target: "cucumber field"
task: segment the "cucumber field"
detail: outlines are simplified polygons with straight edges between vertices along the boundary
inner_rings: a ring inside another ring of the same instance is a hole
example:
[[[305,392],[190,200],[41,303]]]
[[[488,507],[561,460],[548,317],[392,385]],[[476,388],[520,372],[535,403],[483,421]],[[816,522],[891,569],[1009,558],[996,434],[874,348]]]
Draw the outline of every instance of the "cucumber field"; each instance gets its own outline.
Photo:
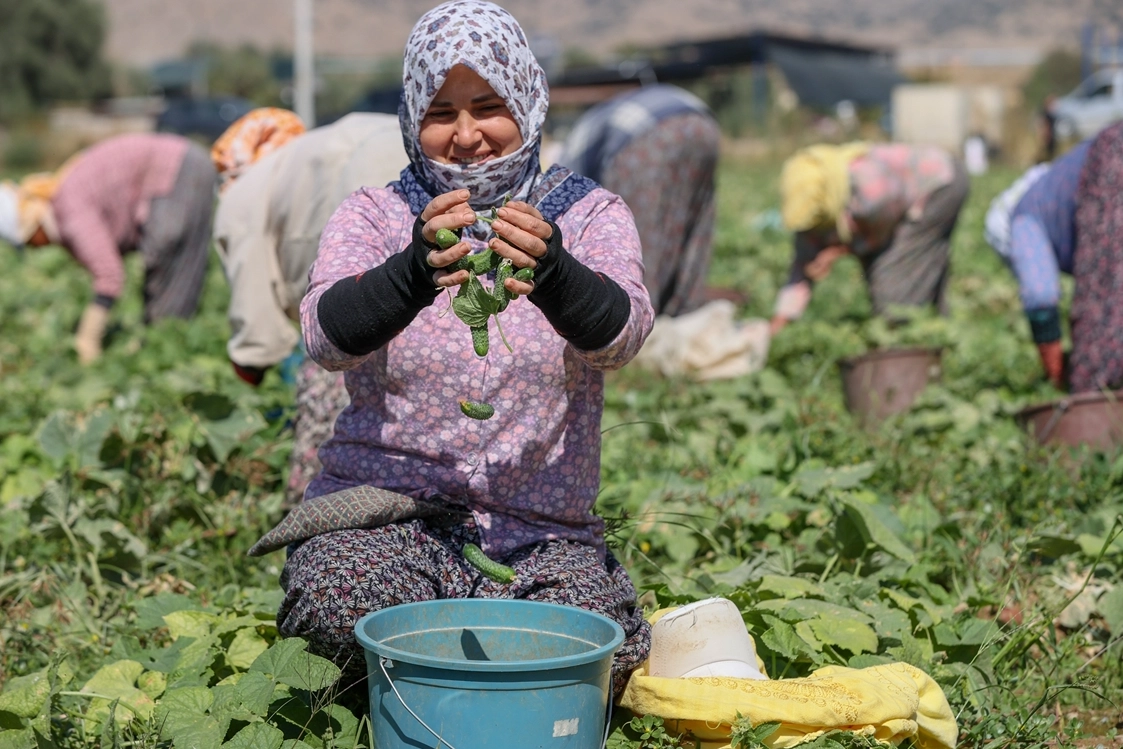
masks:
[[[596,511],[606,519],[611,547],[638,586],[646,610],[722,595],[739,606],[771,679],[794,678],[831,664],[861,667],[900,661],[923,669],[944,688],[965,747],[1122,747],[1123,720],[1123,456],[1035,447],[1015,417],[1022,408],[1062,397],[1045,381],[1010,272],[983,239],[983,216],[991,199],[1019,175],[1010,167],[976,176],[953,239],[950,317],[920,316],[893,330],[873,316],[857,262],[844,259],[817,291],[806,315],[772,340],[767,368],[739,379],[701,383],[661,378],[630,366],[608,376],[603,422],[602,483]],[[18,253],[0,243],[0,592],[0,749],[157,747],[370,748],[369,718],[334,687],[337,667],[278,636],[275,621],[284,551],[253,559],[245,552],[282,517],[294,394],[275,369],[256,390],[238,379],[227,360],[226,284],[214,255],[197,317],[142,325],[139,258],[128,260],[129,288],[116,309],[102,359],[81,368],[69,342],[89,291],[85,271],[59,246]],[[720,167],[712,284],[743,295],[742,317],[768,317],[791,260],[791,240],[777,221],[779,163],[727,158]],[[874,428],[863,428],[844,406],[838,359],[893,345],[943,346],[942,377],[909,410]],[[691,746],[690,737],[650,729],[619,715],[608,746],[620,749]],[[818,746],[877,746],[874,741],[843,733],[816,740]],[[750,736],[740,746],[768,744]]]

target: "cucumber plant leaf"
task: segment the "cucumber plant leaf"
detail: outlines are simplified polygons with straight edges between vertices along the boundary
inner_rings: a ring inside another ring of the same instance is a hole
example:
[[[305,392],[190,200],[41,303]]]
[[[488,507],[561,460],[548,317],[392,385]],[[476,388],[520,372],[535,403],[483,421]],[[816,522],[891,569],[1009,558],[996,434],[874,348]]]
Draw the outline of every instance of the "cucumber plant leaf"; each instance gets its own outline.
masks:
[[[51,687],[47,669],[45,668],[32,674],[11,679],[4,690],[0,695],[0,711],[7,712],[23,718],[32,718],[37,715],[50,696]]]
[[[280,749],[284,741],[284,735],[281,730],[267,723],[251,723],[242,729],[228,741],[222,745],[222,749]]]
[[[317,691],[328,687],[339,679],[341,672],[331,661],[306,652],[307,642],[298,638],[287,638],[278,642],[256,658],[250,667],[250,672],[260,672],[271,676],[277,681],[292,687],[309,691]]]
[[[497,300],[487,291],[474,273],[470,273],[469,280],[461,285],[457,295],[453,298],[452,305],[453,310],[457,317],[467,325],[471,327],[477,327],[486,324],[489,317],[497,312],[498,306]]]
[[[879,510],[888,511],[883,508],[866,503],[855,497],[843,494],[840,499],[850,520],[860,531],[866,542],[872,544],[904,562],[911,564],[916,561],[915,555],[888,526],[879,515]]]

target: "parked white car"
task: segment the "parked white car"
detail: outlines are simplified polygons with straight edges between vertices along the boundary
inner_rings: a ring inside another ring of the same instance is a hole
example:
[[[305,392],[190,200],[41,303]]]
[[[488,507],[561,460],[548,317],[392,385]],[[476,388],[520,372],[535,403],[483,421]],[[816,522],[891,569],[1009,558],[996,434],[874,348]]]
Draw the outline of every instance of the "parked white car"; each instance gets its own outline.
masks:
[[[1123,68],[1101,69],[1087,78],[1069,94],[1055,100],[1053,109],[1056,119],[1056,134],[1062,140],[1084,140],[1093,136],[1105,127],[1123,118]]]

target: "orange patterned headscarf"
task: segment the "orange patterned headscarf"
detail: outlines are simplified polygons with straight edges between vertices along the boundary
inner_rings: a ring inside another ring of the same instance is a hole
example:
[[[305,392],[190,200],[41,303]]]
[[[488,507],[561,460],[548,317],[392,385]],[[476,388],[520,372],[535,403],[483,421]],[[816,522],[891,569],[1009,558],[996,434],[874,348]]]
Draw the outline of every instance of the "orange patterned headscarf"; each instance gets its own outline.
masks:
[[[253,110],[237,120],[221,135],[212,148],[211,157],[221,180],[220,190],[224,190],[250,166],[266,155],[305,132],[305,126],[301,119],[291,111],[279,108],[267,107]]]

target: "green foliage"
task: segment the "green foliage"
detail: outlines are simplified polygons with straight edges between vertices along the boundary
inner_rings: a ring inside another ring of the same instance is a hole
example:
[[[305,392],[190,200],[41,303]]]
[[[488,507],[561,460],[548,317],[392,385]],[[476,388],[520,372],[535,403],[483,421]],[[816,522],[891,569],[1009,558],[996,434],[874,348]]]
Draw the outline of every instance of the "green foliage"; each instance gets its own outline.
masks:
[[[17,130],[11,133],[0,160],[6,168],[21,172],[28,171],[34,171],[42,166],[44,158],[43,142],[40,136],[28,130]]]
[[[731,732],[731,743],[732,749],[762,749],[765,745],[765,740],[769,737],[779,728],[780,724],[775,722],[768,722],[754,726],[749,720],[738,713]]]
[[[338,679],[341,671],[329,661],[305,652],[306,642],[295,638],[278,640],[271,611],[235,606],[220,613],[198,610],[177,610],[163,616],[164,628],[148,648],[135,637],[121,640],[91,677],[77,690],[63,689],[74,679],[65,659],[57,658],[40,671],[11,681],[0,695],[0,722],[5,736],[22,735],[45,742],[68,735],[117,742],[122,734],[165,740],[173,746],[280,747],[284,741],[303,741],[311,747],[353,748],[359,745],[359,720],[348,710],[314,700],[314,694],[330,688]],[[44,719],[57,714],[63,716],[53,721]]]
[[[857,264],[844,260],[818,289],[806,317],[773,340],[767,369],[730,382],[660,381],[627,368],[606,378],[599,512],[607,521],[614,553],[627,568],[649,609],[721,594],[738,605],[771,678],[803,677],[828,664],[861,668],[900,660],[931,674],[950,699],[963,746],[1069,749],[1111,729],[1097,721],[1123,693],[1123,457],[1034,449],[1014,419],[1021,406],[1058,396],[1042,377],[1011,277],[980,237],[985,205],[1015,174],[996,172],[976,179],[954,240],[949,319],[918,316],[895,328],[872,318]],[[115,308],[104,359],[83,369],[67,345],[89,293],[87,276],[61,248],[17,254],[0,246],[0,378],[0,743],[0,747],[366,746],[365,716],[338,688],[336,667],[310,655],[299,640],[278,640],[275,619],[283,554],[249,559],[245,551],[280,518],[293,395],[274,372],[255,390],[238,380],[225,357],[227,286],[213,263],[198,317],[142,326],[140,258],[128,259],[129,289]],[[725,164],[721,172],[712,282],[747,294],[746,317],[767,315],[790,258],[790,240],[766,220],[775,204],[775,166]],[[909,412],[865,430],[845,410],[836,360],[880,345],[929,344],[944,343],[943,381],[930,387]],[[654,716],[618,715],[608,745],[617,749],[691,745]],[[815,739],[821,747],[869,747],[865,735],[833,732]],[[768,745],[769,727],[737,724],[743,746]]]
[[[596,55],[582,47],[578,46],[569,46],[564,49],[562,56],[562,62],[563,68],[567,70],[592,67],[599,65],[599,59]]]
[[[3,0],[0,4],[0,121],[11,122],[49,103],[61,100],[88,100],[109,93],[109,70],[102,58],[102,46],[105,34],[105,18],[102,6],[90,0]]]
[[[1082,64],[1079,53],[1064,49],[1054,49],[1047,53],[1035,67],[1023,87],[1023,95],[1027,104],[1035,109],[1040,107],[1048,95],[1064,95],[1074,89],[1081,81]]]
[[[672,735],[666,730],[663,719],[656,716],[647,715],[633,718],[628,722],[620,724],[612,733],[606,745],[607,749],[677,749],[685,746],[683,735]]]
[[[186,55],[188,59],[201,60],[206,63],[208,92],[213,95],[229,95],[243,97],[260,106],[283,106],[280,95],[281,85],[274,74],[274,65],[280,53],[269,55],[249,43],[234,47],[226,47],[211,43],[196,43],[191,46]]]

